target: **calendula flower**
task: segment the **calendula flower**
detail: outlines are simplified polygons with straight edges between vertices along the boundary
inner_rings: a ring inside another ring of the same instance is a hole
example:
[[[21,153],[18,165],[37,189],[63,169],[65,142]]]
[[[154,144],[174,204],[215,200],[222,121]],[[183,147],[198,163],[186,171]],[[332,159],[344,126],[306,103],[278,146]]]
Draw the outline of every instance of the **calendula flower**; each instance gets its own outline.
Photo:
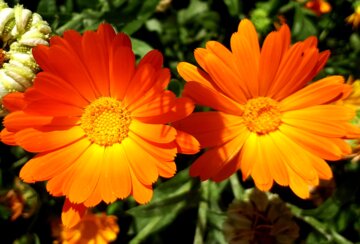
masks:
[[[35,61],[32,55],[32,48],[39,44],[47,45],[51,29],[46,21],[42,20],[41,16],[26,9],[21,5],[17,5],[10,9],[7,4],[2,0],[0,0],[0,37],[2,45],[0,48],[0,116],[4,116],[7,112],[4,108],[1,101],[2,97],[9,93],[17,91],[23,91],[32,85],[35,75],[39,70],[38,66]]]
[[[244,200],[235,200],[229,207],[227,211],[227,218],[224,224],[224,235],[229,244],[242,243],[276,243],[280,244],[293,243],[299,235],[299,229],[296,223],[295,223],[291,212],[284,202],[274,194],[260,192],[254,188],[245,192]]]
[[[138,203],[147,203],[152,197],[152,185],[157,179],[159,175],[168,178],[173,176],[176,170],[174,159],[177,152],[192,153],[198,151],[197,141],[190,135],[177,130],[167,124],[191,113],[194,106],[189,98],[176,98],[172,92],[165,89],[170,79],[170,71],[166,68],[162,68],[163,59],[161,53],[155,50],[151,51],[136,65],[129,37],[122,33],[116,34],[109,24],[101,24],[96,32],[86,31],[83,35],[71,30],[65,32],[63,37],[51,37],[50,47],[39,45],[32,51],[35,59],[43,71],[37,74],[33,86],[22,93],[13,93],[4,97],[4,105],[12,112],[4,118],[5,129],[1,132],[2,142],[12,145],[18,145],[31,152],[38,153],[35,157],[26,163],[20,172],[20,176],[25,182],[48,181],[47,190],[54,196],[66,196],[62,218],[65,225],[70,227],[76,224],[87,208],[97,205],[102,201],[109,203],[132,195]]]
[[[178,71],[187,82],[184,89],[183,95],[192,99],[198,104],[211,107],[216,111],[194,113],[184,120],[177,122],[177,127],[195,136],[203,148],[209,149],[197,159],[190,169],[190,174],[203,180],[212,179],[218,182],[225,179],[238,170],[242,170],[243,180],[251,176],[259,189],[266,191],[272,187],[274,181],[283,186],[289,186],[301,198],[309,198],[309,186],[317,186],[320,179],[332,179],[332,171],[324,160],[338,160],[352,151],[349,146],[342,138],[359,136],[359,130],[348,122],[354,115],[354,109],[333,102],[341,99],[343,93],[351,89],[341,76],[331,76],[307,85],[323,67],[329,56],[329,51],[319,52],[317,48],[317,39],[312,37],[290,46],[290,31],[288,25],[283,25],[280,29],[269,34],[266,38],[260,51],[257,33],[252,23],[246,19],[240,22],[237,33],[234,33],[231,39],[231,52],[217,41],[211,41],[206,44],[206,48],[195,49],[195,58],[202,68],[183,62],[178,65]]]
[[[305,5],[305,7],[309,9],[315,13],[315,14],[319,16],[323,14],[328,13],[330,12],[332,8],[330,4],[325,0],[309,0]]]
[[[346,22],[352,25],[354,29],[355,28],[358,28],[360,25],[360,1],[355,8],[353,13],[349,16],[346,18]]]
[[[59,236],[56,237],[60,243],[67,244],[85,244],[89,243],[104,244],[109,243],[116,240],[118,234],[120,230],[117,221],[117,217],[112,215],[108,216],[106,214],[102,213],[97,214],[87,213],[81,220],[78,224],[71,228],[65,228],[63,225],[60,230]]]

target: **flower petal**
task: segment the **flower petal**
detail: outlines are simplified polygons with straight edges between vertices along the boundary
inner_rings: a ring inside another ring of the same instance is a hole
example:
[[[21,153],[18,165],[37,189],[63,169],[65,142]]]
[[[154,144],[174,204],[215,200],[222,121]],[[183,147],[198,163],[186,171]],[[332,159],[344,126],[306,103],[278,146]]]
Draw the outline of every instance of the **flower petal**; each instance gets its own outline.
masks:
[[[15,139],[18,145],[19,145],[29,152],[43,152],[53,150],[73,143],[81,138],[85,135],[84,131],[78,126],[73,127],[66,130],[56,130],[47,132],[43,132],[32,128],[28,128],[20,131],[15,135]]]

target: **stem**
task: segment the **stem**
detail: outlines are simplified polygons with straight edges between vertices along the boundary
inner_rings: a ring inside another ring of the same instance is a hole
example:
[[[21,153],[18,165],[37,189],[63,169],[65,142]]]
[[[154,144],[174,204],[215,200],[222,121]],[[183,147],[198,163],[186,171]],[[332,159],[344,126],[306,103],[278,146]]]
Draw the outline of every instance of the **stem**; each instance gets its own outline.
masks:
[[[203,238],[206,229],[207,221],[207,217],[209,194],[209,190],[210,182],[206,181],[201,183],[201,199],[199,204],[198,213],[198,217],[195,234],[194,240],[194,244],[203,244],[204,242]]]

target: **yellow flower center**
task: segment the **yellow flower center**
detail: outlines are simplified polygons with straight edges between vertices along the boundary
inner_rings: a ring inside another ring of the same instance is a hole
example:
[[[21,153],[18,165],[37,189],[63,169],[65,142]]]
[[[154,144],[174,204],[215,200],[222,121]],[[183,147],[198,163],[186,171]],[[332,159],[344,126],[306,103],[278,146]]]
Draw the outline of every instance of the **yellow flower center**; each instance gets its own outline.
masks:
[[[265,134],[274,131],[278,128],[281,123],[281,112],[278,105],[278,102],[268,97],[258,97],[249,100],[245,105],[244,110],[243,116],[244,122],[250,131],[255,132],[259,134]]]
[[[101,97],[94,101],[86,107],[83,114],[81,118],[81,127],[85,132],[89,139],[91,141],[100,145],[105,146],[109,146],[115,143],[119,143],[128,136],[129,126],[131,122],[131,118],[130,114],[120,101],[110,97]]]

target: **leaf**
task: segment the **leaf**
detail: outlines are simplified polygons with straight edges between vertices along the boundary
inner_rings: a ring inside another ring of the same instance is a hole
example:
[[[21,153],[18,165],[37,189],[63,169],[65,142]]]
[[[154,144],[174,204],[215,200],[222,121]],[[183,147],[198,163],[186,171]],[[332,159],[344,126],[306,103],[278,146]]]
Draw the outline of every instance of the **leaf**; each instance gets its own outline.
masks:
[[[142,26],[151,16],[155,11],[156,7],[159,2],[159,0],[148,0],[141,3],[143,3],[140,9],[136,14],[134,20],[131,20],[133,21],[127,23],[121,30],[129,35],[131,35],[135,32],[142,27]],[[129,2],[133,4],[130,6],[137,6],[134,4],[141,1],[131,1]]]
[[[57,9],[56,0],[40,0],[40,1],[38,5],[37,10],[36,12],[40,14],[40,15],[47,16],[52,16],[56,14],[57,13]]]
[[[235,0],[224,0],[224,3],[227,5],[228,9],[229,12],[231,16],[237,16],[239,14],[241,6],[241,1]]]
[[[133,50],[134,53],[139,56],[142,57],[147,53],[153,49],[150,45],[143,41],[135,38],[131,38],[131,39]]]

